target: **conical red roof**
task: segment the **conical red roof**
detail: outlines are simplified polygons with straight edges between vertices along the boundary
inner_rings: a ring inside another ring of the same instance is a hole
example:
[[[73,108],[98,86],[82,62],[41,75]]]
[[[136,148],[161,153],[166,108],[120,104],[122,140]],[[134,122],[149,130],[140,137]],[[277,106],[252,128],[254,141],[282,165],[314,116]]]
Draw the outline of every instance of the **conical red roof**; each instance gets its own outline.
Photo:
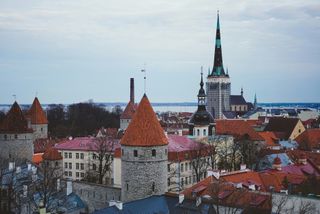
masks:
[[[56,148],[52,147],[50,148],[48,148],[45,152],[42,157],[45,160],[62,160],[62,156],[61,155]]]
[[[42,108],[40,103],[37,97],[36,96],[31,107],[28,112],[26,116],[29,120],[30,119],[32,124],[48,124],[48,121],[45,113]]]
[[[146,95],[144,95],[140,102],[136,112],[123,137],[121,140],[121,145],[132,146],[156,146],[167,145],[168,143],[167,139],[161,126],[158,120]]]
[[[137,108],[136,104],[135,104],[131,101],[130,100],[126,107],[122,114],[121,113],[120,119],[132,119],[135,112]]]
[[[14,103],[9,111],[6,115],[1,125],[0,126],[0,132],[5,133],[21,133],[32,132],[32,130],[28,128],[27,120],[25,118],[22,112],[20,107],[17,102],[14,102]]]
[[[278,156],[274,159],[273,164],[277,164],[278,165],[282,163],[280,158]]]

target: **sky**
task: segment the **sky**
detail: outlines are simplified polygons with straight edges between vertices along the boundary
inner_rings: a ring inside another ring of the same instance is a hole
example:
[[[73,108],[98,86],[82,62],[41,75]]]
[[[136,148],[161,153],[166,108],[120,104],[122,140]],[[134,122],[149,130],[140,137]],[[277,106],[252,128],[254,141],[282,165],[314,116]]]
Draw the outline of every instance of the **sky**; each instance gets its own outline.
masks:
[[[13,94],[19,103],[30,104],[37,94],[41,103],[68,103],[83,102],[91,99],[95,102],[127,102],[129,98],[129,79],[134,76],[136,100],[140,100],[144,92],[143,74],[140,69],[146,69],[147,81],[147,94],[151,102],[196,102],[199,88],[200,68],[204,66],[205,74],[213,65],[214,46],[217,10],[220,11],[221,38],[224,68],[228,68],[231,79],[232,94],[239,94],[242,86],[247,101],[253,101],[255,92],[259,102],[320,102],[320,0],[291,0],[273,1],[257,0],[253,1],[213,0],[94,0],[0,0],[0,104],[11,104],[14,100]]]

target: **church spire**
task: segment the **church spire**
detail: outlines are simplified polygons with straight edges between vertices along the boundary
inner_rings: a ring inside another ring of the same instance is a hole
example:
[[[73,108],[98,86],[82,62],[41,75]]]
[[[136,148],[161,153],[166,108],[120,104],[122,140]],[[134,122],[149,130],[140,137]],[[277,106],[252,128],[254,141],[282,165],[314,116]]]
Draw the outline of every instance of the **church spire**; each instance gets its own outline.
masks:
[[[206,97],[205,91],[203,87],[204,86],[203,79],[203,68],[201,65],[201,76],[200,87],[198,95],[198,105],[205,105],[205,101]]]
[[[213,67],[211,75],[217,76],[221,76],[226,75],[224,71],[223,64],[222,56],[221,41],[220,30],[219,13],[219,9],[217,12],[217,22],[216,35],[215,46],[214,63],[214,67]]]
[[[254,109],[257,109],[257,97],[255,92],[254,101]]]

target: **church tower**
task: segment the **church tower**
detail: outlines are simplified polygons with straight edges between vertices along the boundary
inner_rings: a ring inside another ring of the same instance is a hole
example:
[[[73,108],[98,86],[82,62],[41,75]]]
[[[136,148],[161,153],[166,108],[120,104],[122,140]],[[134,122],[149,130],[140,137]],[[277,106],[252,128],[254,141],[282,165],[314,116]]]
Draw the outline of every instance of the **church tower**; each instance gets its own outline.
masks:
[[[168,142],[163,130],[156,116],[146,95],[144,95],[140,102],[131,122],[130,123],[121,141],[121,191],[122,201],[126,202],[144,198],[154,195],[163,195],[167,190],[167,173],[168,151]]]
[[[221,39],[220,33],[219,12],[218,12],[217,16],[217,20],[216,39],[215,44],[214,65],[212,71],[208,74],[206,86],[207,96],[207,108],[209,112],[213,115],[215,119],[223,119],[223,111],[230,111],[230,102],[231,84],[229,74],[224,71],[222,56]]]
[[[198,94],[198,106],[197,110],[192,116],[189,122],[189,135],[199,138],[210,136],[212,135],[212,129],[214,124],[214,120],[212,116],[206,109],[206,96],[205,91],[203,87],[204,86],[203,79],[203,74],[201,70],[201,77],[200,88]]]

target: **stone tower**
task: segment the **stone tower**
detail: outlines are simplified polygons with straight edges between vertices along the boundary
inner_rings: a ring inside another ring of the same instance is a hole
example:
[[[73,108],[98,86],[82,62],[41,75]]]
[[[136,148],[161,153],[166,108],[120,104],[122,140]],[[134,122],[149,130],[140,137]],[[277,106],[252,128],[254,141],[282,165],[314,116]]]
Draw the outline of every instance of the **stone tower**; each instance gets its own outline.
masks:
[[[14,102],[11,108],[0,125],[0,159],[7,161],[14,161],[18,164],[20,164],[27,160],[31,161],[34,152],[33,141],[33,130],[28,127],[28,124],[17,102]]]
[[[144,95],[140,102],[136,112],[121,141],[121,191],[122,201],[126,202],[144,198],[154,195],[159,195],[164,194],[167,190],[167,173],[168,151],[168,142],[163,130],[156,116],[146,95]]]
[[[219,119],[223,118],[223,111],[230,111],[230,102],[231,84],[230,79],[228,73],[225,73],[223,65],[222,55],[221,42],[220,32],[219,13],[217,15],[217,23],[216,36],[215,47],[214,62],[214,66],[212,70],[208,75],[206,87],[207,95],[207,108],[209,112],[213,115],[215,119]]]
[[[33,129],[34,133],[34,140],[42,138],[47,138],[48,136],[48,121],[45,113],[42,108],[40,103],[37,97],[36,96],[31,107],[27,113],[26,116],[26,118],[28,122],[28,126]]]
[[[198,95],[198,107],[197,111],[193,114],[189,122],[189,135],[196,136],[194,137],[200,138],[210,136],[212,135],[212,129],[214,124],[214,120],[212,116],[206,109],[206,96],[205,91],[203,87],[204,86],[203,79],[203,74],[201,71],[201,78],[200,87]]]

